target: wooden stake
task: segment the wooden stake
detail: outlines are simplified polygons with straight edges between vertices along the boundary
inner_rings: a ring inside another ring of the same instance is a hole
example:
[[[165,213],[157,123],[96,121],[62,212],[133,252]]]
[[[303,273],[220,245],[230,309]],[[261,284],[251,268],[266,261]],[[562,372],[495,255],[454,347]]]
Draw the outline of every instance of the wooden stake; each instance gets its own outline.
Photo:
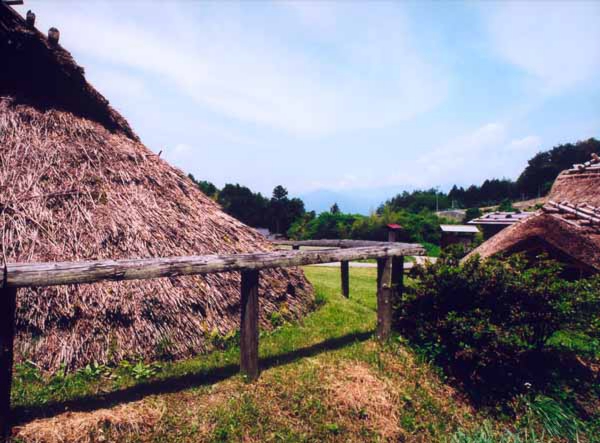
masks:
[[[392,257],[392,285],[393,289],[392,300],[392,312],[393,310],[393,305],[401,299],[403,292],[404,286],[403,282],[404,270],[404,256]]]
[[[10,398],[12,381],[13,359],[13,349],[15,329],[16,293],[16,288],[0,288],[0,441],[4,442],[10,434]]]
[[[251,270],[241,272],[241,333],[240,340],[241,362],[241,372],[247,376],[250,381],[257,379],[259,374],[258,357],[258,350],[259,328],[258,320],[259,302],[258,296],[259,280],[259,270]]]
[[[378,279],[377,302],[377,336],[380,341],[384,341],[388,339],[391,333],[392,317],[392,258],[385,258],[377,260],[378,268]]]
[[[395,230],[390,229],[388,232],[388,242],[396,242],[397,238],[397,231]]]
[[[349,262],[345,260],[344,260],[340,262],[341,264],[341,285],[342,293],[345,297],[349,297]]]

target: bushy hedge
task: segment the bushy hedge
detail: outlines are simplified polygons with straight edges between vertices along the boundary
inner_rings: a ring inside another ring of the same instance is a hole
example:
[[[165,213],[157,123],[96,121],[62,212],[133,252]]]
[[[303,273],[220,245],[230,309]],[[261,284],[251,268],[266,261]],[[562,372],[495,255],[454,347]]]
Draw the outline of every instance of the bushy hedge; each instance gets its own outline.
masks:
[[[533,264],[520,256],[516,255],[504,260],[490,260],[484,261],[474,258],[460,264],[450,256],[424,268],[417,268],[415,284],[408,287],[396,310],[398,327],[440,364],[468,385],[499,393],[517,392],[530,383],[542,383],[540,377],[547,375],[548,351],[556,351],[556,343],[551,339],[559,333],[581,337],[594,344],[600,337],[600,277],[573,282],[560,279],[560,265],[542,257]]]

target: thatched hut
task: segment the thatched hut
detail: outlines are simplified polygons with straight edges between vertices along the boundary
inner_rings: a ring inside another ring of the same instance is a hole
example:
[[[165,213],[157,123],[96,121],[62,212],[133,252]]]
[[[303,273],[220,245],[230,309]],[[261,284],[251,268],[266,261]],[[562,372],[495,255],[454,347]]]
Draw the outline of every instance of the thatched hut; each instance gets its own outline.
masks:
[[[492,237],[508,227],[523,220],[532,215],[532,212],[502,211],[495,211],[497,212],[486,213],[479,217],[469,221],[468,224],[476,226],[482,230],[484,239],[486,240]]]
[[[1,264],[11,262],[69,261],[271,251],[271,245],[258,233],[226,214],[182,173],[145,147],[126,122],[84,78],[84,73],[65,49],[36,30],[9,6],[0,2],[0,199]],[[239,277],[237,273],[152,280],[20,290],[18,296],[16,360],[29,359],[49,370],[63,363],[72,369],[92,361],[109,362],[132,357],[154,358],[166,354],[179,358],[208,350],[216,333],[223,335],[239,327]],[[261,273],[261,322],[267,326],[269,314],[277,310],[289,318],[298,318],[310,308],[314,291],[299,269],[265,271]]]
[[[475,249],[471,254],[478,254],[484,258],[502,253],[506,254],[522,252],[534,257],[543,252],[564,264],[566,277],[576,278],[600,272],[600,191],[600,159],[594,155],[592,160],[583,165],[575,165],[572,169],[564,171],[558,176],[551,190],[546,205],[532,216],[518,222],[499,233]]]

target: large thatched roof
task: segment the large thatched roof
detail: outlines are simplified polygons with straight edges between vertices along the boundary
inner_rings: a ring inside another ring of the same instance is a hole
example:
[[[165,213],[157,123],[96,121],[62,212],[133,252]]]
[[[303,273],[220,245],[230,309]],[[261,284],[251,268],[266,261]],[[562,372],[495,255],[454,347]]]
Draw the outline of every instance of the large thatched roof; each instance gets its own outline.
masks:
[[[600,191],[600,159],[596,156],[584,165],[576,165],[571,169],[562,172],[555,181],[548,197],[548,203],[533,215],[500,232],[474,250],[470,255],[478,254],[484,258],[499,254],[526,251],[530,249],[541,248],[551,252],[557,258],[561,258],[588,272],[600,272]]]
[[[188,178],[142,145],[127,123],[83,77],[83,72],[64,49],[51,45],[39,31],[27,28],[20,16],[0,2],[0,59],[3,67],[0,73],[0,232],[2,236],[2,262],[28,262],[131,258],[267,251],[272,247],[257,232],[222,212],[219,206],[200,192]],[[166,353],[179,358],[207,350],[213,333],[225,334],[239,327],[239,274],[232,273],[155,280],[19,290],[17,322],[17,359],[30,359],[47,368],[55,368],[62,362],[74,368],[92,360],[114,361],[133,356],[151,357]],[[312,288],[299,270],[274,270],[261,272],[261,319],[265,325],[270,312],[280,311],[291,318],[301,316],[312,303]]]

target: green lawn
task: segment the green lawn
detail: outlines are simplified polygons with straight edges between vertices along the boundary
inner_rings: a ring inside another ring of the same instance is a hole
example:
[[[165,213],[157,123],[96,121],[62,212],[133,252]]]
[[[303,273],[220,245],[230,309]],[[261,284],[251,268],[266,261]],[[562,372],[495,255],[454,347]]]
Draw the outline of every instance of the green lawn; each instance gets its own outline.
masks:
[[[219,442],[224,441],[339,442],[402,441],[406,442],[489,441],[470,434],[470,429],[478,429],[484,417],[472,408],[455,389],[446,383],[437,370],[418,357],[400,337],[396,336],[383,346],[373,339],[376,303],[375,292],[376,268],[351,268],[350,299],[340,296],[339,268],[315,267],[303,268],[316,289],[318,308],[299,323],[282,325],[274,331],[261,333],[260,350],[262,372],[258,382],[248,383],[238,374],[239,350],[233,337],[223,350],[181,362],[163,362],[159,364],[125,363],[116,368],[93,366],[74,374],[44,378],[32,365],[19,365],[16,370],[13,399],[19,435],[17,441],[55,441],[56,433],[65,440],[76,437],[81,441]],[[487,421],[489,429],[499,429],[503,423]],[[545,440],[502,440],[536,442]],[[68,414],[57,414],[65,410],[74,411]]]

